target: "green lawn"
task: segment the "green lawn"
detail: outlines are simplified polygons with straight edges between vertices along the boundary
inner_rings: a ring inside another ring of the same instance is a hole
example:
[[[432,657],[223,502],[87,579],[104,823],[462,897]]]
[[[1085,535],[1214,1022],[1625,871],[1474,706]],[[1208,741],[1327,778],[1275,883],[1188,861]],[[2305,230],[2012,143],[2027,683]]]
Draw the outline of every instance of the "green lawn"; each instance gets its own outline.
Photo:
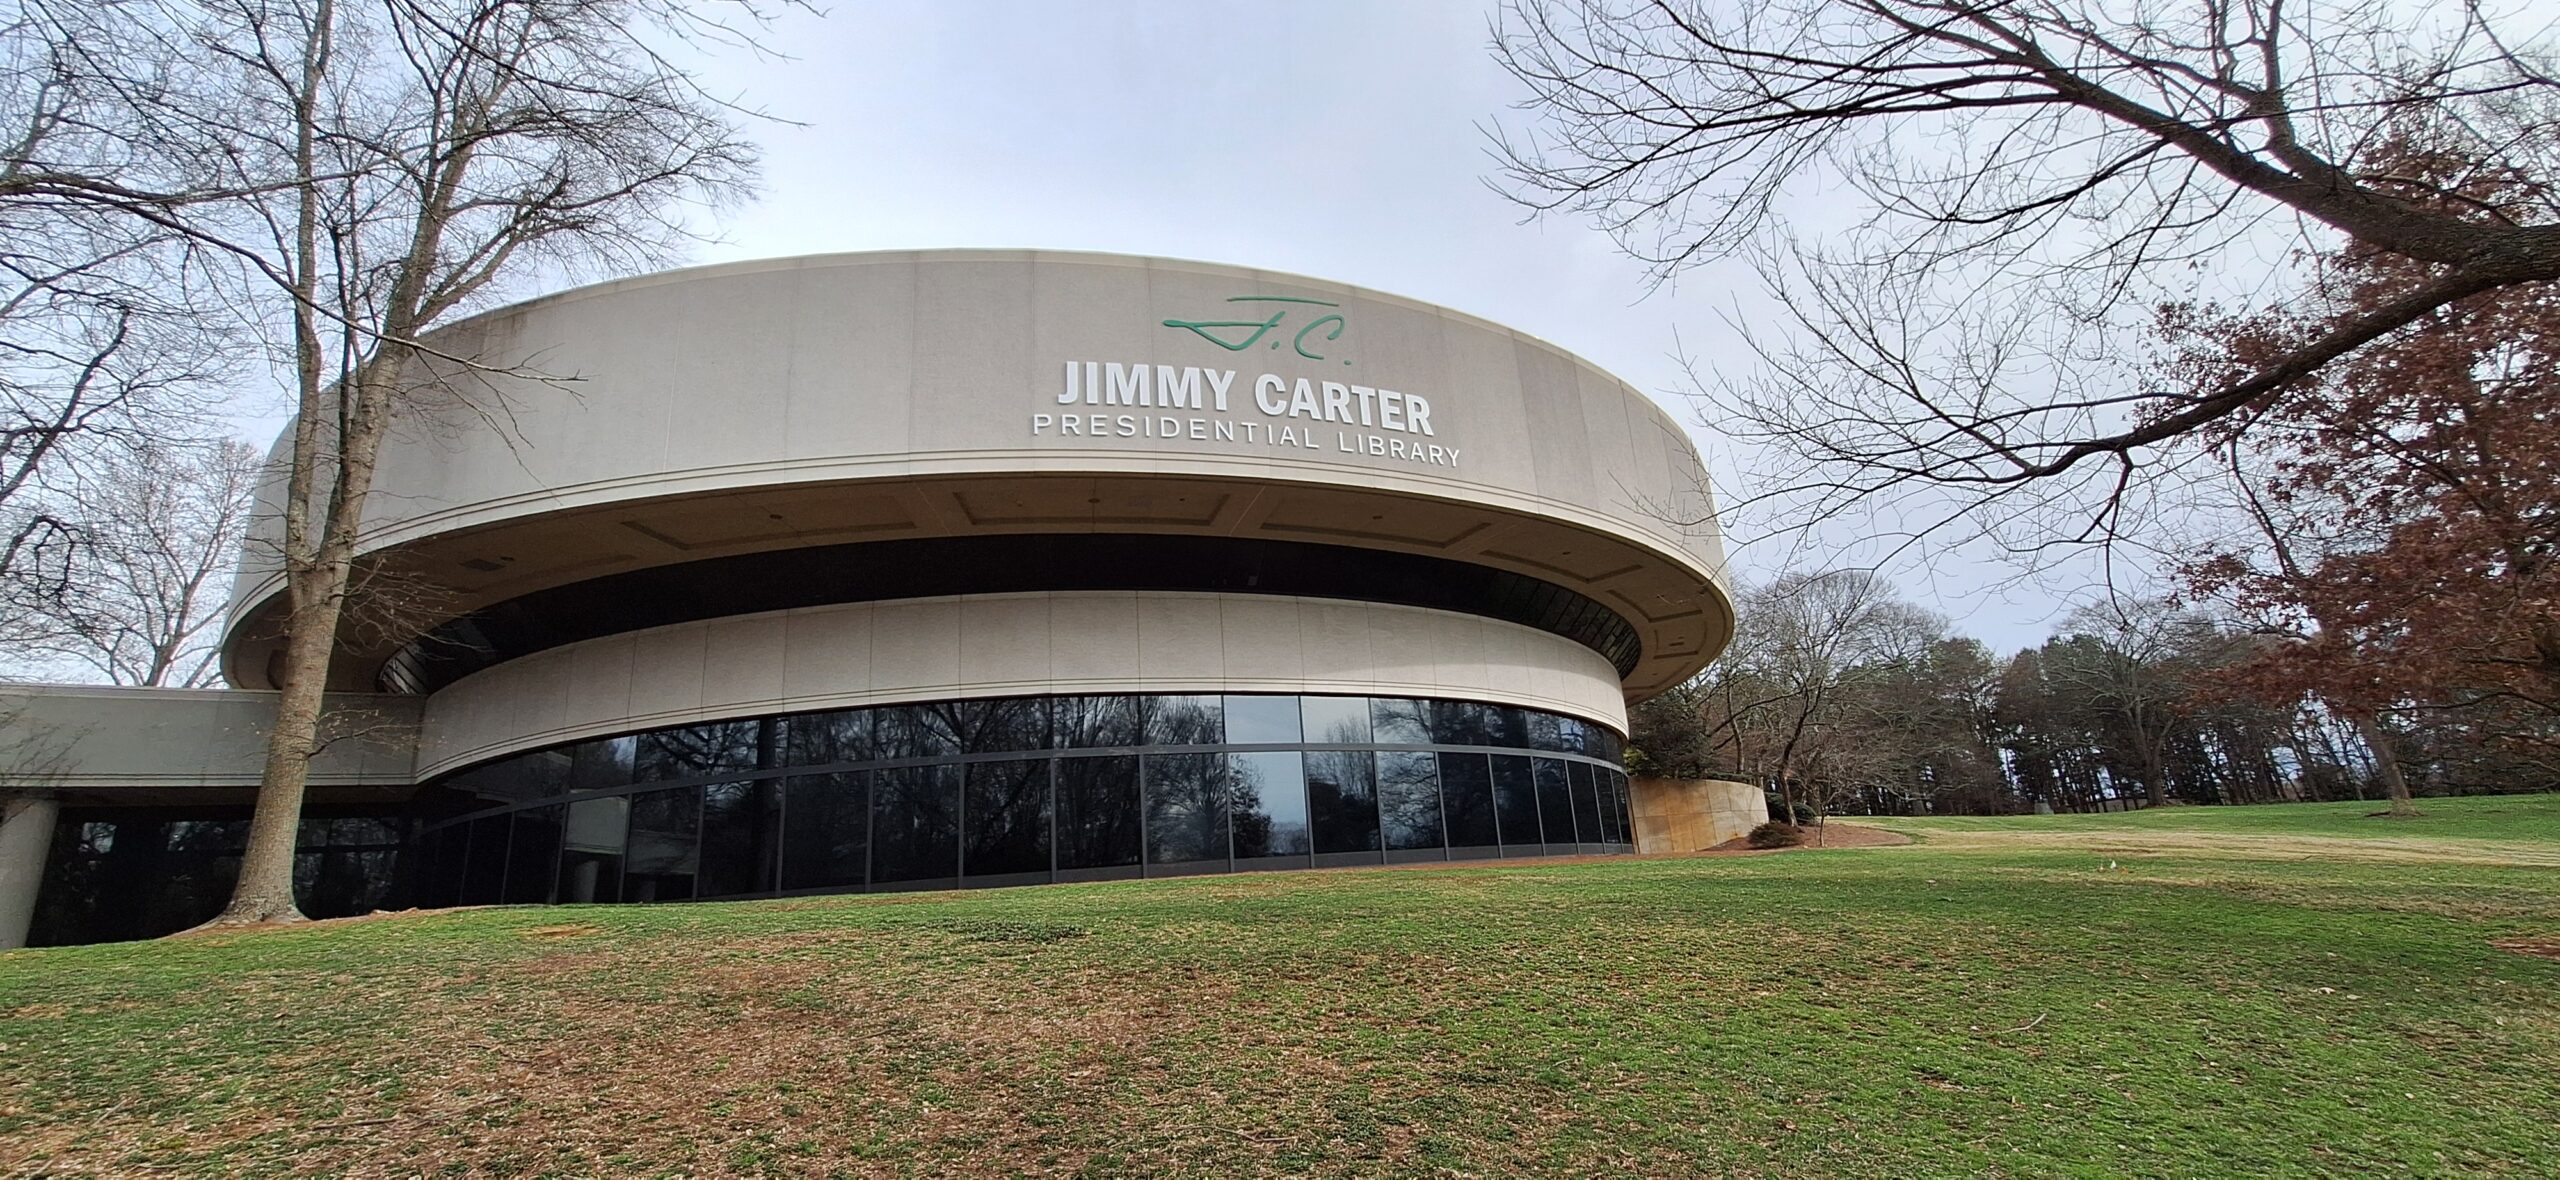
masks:
[[[2180,806],[2105,814],[2003,817],[1937,817],[1873,821],[1915,833],[1934,831],[2165,831],[2212,833],[2368,837],[2423,837],[2560,843],[2560,795],[2525,795],[2419,799],[2417,817],[2395,819],[2381,813],[2388,801],[2214,807]]]
[[[2138,831],[2109,835],[2109,849],[1932,845],[1645,861],[1320,873],[727,905],[457,911],[259,934],[0,955],[0,1171],[17,1174],[612,1175],[2139,1175],[2560,1175],[2560,962],[2522,952],[2560,945],[2560,871],[2544,864],[2235,853],[2143,855]],[[2485,824],[2503,841],[2551,839],[2560,799],[2427,802],[2450,845]],[[2203,823],[2221,831],[2364,832],[2358,815],[2290,808],[2243,816],[2200,809],[2108,823]],[[2035,834],[2084,820],[2001,821]]]

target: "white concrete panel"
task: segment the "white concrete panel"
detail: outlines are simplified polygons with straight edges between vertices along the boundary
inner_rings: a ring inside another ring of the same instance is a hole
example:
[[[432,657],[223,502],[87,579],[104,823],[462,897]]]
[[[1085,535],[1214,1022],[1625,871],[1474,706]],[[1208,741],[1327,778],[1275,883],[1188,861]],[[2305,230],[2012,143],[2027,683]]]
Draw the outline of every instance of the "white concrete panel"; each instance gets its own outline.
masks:
[[[961,616],[956,600],[935,599],[877,604],[873,606],[872,679],[875,687],[894,685],[952,693],[965,683],[960,672],[960,642]]]
[[[909,452],[969,451],[990,446],[1020,447],[1027,437],[1029,404],[1044,376],[1038,372],[1029,326],[1037,320],[1033,263],[1028,257],[989,253],[953,265],[927,268],[919,272],[915,297],[913,402]]]
[[[263,769],[265,743],[279,695],[271,692],[0,684],[0,749],[26,764],[44,766],[43,786],[80,797],[115,798],[118,792],[203,788],[244,791],[257,785]],[[323,724],[330,732],[358,735],[332,744],[313,760],[309,781],[314,786],[400,786],[412,781],[414,742],[422,700],[418,697],[353,694],[328,698]]]
[[[1304,676],[1302,600],[1284,597],[1236,595],[1219,599],[1222,659],[1227,670],[1250,669],[1258,677],[1296,681]]]
[[[1373,673],[1379,661],[1371,637],[1371,610],[1367,604],[1335,599],[1302,599],[1300,610],[1302,667],[1309,678],[1340,680]]]
[[[1229,678],[1230,669],[1225,656],[1217,596],[1185,594],[1141,595],[1138,607],[1140,676],[1147,683],[1183,685],[1213,683]]]
[[[1050,666],[1053,675],[1063,681],[1108,685],[1135,685],[1142,683],[1139,664],[1139,593],[1128,592],[1055,595],[1050,603]]]
[[[1438,684],[1436,672],[1442,646],[1435,641],[1433,617],[1437,612],[1373,604],[1368,606],[1370,666],[1373,675],[1390,682],[1428,686]]]
[[[786,633],[789,615],[776,613],[713,621],[705,625],[705,660],[701,701],[704,707],[750,706],[784,699]]]
[[[896,453],[908,450],[914,401],[911,391],[915,348],[917,268],[912,255],[890,255],[864,266],[815,266],[798,268],[793,276],[791,306],[779,312],[792,323],[791,348],[795,354],[786,383],[786,424],[782,454],[792,460],[870,453]]]
[[[710,627],[661,628],[635,633],[628,708],[636,719],[692,715],[704,704],[704,675]]]
[[[421,775],[435,775],[511,751],[634,729],[628,693],[638,652],[671,652],[711,642],[714,629],[741,651],[770,648],[769,634],[783,637],[781,698],[725,701],[704,678],[726,675],[697,664],[693,711],[651,716],[649,726],[815,708],[1027,693],[1276,691],[1473,699],[1571,713],[1624,730],[1624,707],[1614,670],[1586,647],[1533,628],[1441,612],[1279,597],[1184,594],[1062,593],[979,596],[819,608],[679,626],[574,645],[528,658],[573,668],[565,721],[530,730],[510,695],[544,679],[483,672],[440,691],[429,703]],[[1383,630],[1411,637],[1414,650],[1433,659],[1384,663],[1375,636]],[[654,674],[674,679],[682,662],[658,659]],[[1148,667],[1149,649],[1164,647],[1162,668]],[[662,699],[689,695],[671,684]],[[1231,642],[1231,622],[1247,639]]]
[[[959,653],[957,682],[996,691],[1015,685],[1030,685],[1033,692],[1051,681],[1053,623],[1047,601],[1009,596],[963,598],[959,607]]]
[[[1575,504],[1595,505],[1599,503],[1587,422],[1579,401],[1581,389],[1577,368],[1567,356],[1540,344],[1522,339],[1514,350],[1528,426],[1532,463],[1527,475],[1539,496]]]
[[[626,717],[631,715],[633,662],[636,646],[635,636],[623,635],[584,642],[530,657],[537,659],[567,659],[571,672],[563,700],[564,711],[574,726],[579,718],[591,719],[617,709]],[[430,697],[430,726],[438,704],[453,689],[472,682],[470,678]]]
[[[810,699],[843,692],[864,693],[872,687],[874,613],[869,603],[786,612],[782,617],[785,640],[783,695],[788,699]]]
[[[652,371],[652,380],[672,393],[662,446],[672,466],[719,467],[768,461],[785,447],[786,401],[795,356],[791,310],[802,294],[798,271],[773,276],[741,275],[682,288],[661,288],[659,304],[669,317],[682,315],[688,330],[662,356],[662,367]]]
[[[648,566],[869,535],[946,535],[1074,528],[1097,476],[1180,475],[1204,501],[1230,504],[1200,517],[1131,517],[1143,531],[1255,535],[1245,504],[1275,504],[1295,491],[1326,491],[1332,502],[1265,535],[1466,560],[1566,584],[1626,565],[1628,549],[1573,543],[1593,531],[1630,545],[1658,589],[1692,597],[1721,561],[1713,533],[1658,519],[1660,504],[1695,504],[1695,453],[1669,417],[1596,367],[1509,328],[1391,294],[1239,266],[1049,251],[900,251],[706,266],[555,294],[444,328],[437,348],[505,366],[523,362],[576,382],[462,379],[441,406],[410,417],[386,450],[369,508],[369,548],[417,549],[422,567],[456,578],[456,609],[477,609],[532,589]],[[1227,411],[1179,412],[1176,438],[1033,438],[1032,416],[1066,409],[1055,401],[1068,360],[1235,372]],[[1417,440],[1385,428],[1374,404],[1368,427],[1261,412],[1253,388],[1261,375],[1342,383],[1428,396],[1436,442],[1465,456],[1455,468],[1336,448],[1336,435]],[[798,534],[730,493],[797,489],[818,500],[844,490],[850,530]],[[247,615],[274,608],[277,583],[251,544],[227,668],[256,684],[265,654]],[[966,479],[994,503],[1010,497],[1030,510],[982,523],[944,482]],[[1718,618],[1652,643],[1691,654],[1724,626]],[[349,654],[342,681],[367,684],[387,646]],[[1277,424],[1314,432],[1316,451],[1259,443]],[[1645,684],[1694,670],[1701,655],[1678,655],[1640,671]],[[1234,426],[1235,438],[1189,438],[1190,416]],[[474,544],[516,561],[499,574],[474,565]],[[1151,645],[1154,660],[1196,659]]]

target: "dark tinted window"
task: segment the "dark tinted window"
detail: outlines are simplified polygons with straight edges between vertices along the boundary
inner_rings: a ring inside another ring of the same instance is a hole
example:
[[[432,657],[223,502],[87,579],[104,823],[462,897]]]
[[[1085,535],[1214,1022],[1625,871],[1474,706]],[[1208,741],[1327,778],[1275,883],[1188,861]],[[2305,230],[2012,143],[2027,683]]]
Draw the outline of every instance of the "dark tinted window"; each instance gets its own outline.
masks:
[[[554,776],[546,778],[545,769],[557,769],[557,761],[535,757],[517,757],[472,770],[447,781],[451,788],[478,796],[492,803],[528,801],[559,793],[564,787]]]
[[[781,888],[788,890],[860,887],[866,883],[869,848],[869,775],[859,772],[794,777],[786,781],[784,802],[786,821]]]
[[[966,835],[963,860],[964,874],[974,877],[1050,872],[1050,852],[1048,760],[971,762],[966,769],[967,798],[963,813]]]
[[[1225,742],[1236,744],[1295,744],[1301,740],[1299,702],[1295,696],[1277,695],[1240,695],[1224,697]]]
[[[1295,751],[1230,754],[1228,767],[1232,788],[1231,822],[1234,854],[1238,859],[1306,856],[1312,846],[1301,753]],[[1235,722],[1232,709],[1228,721]]]
[[[1373,740],[1380,744],[1427,744],[1431,741],[1429,712],[1425,701],[1393,698],[1375,698],[1371,702]]]
[[[637,739],[631,735],[579,743],[569,749],[569,787],[573,790],[604,789],[626,785],[632,782],[632,768]]]
[[[497,904],[503,899],[503,884],[508,862],[508,847],[511,825],[510,817],[502,814],[473,820],[468,827],[469,854],[459,899],[461,905]],[[171,825],[180,829],[187,825]]]
[[[1227,860],[1228,856],[1225,803],[1227,792],[1224,756],[1212,754],[1152,755],[1144,759],[1148,861],[1152,864],[1165,865]]]
[[[422,904],[433,906],[449,906],[459,904],[464,885],[470,830],[470,825],[459,825],[441,830],[439,843],[434,847],[426,871],[426,882]]]
[[[953,710],[947,705],[884,707],[873,711],[873,737],[876,756],[884,761],[948,756],[959,753],[959,743]]]
[[[1590,746],[1590,736],[1594,728],[1578,718],[1558,717],[1557,722],[1560,739],[1559,748],[1566,752],[1589,754],[1593,752]]]
[[[1506,706],[1429,699],[1238,694],[1017,697],[830,711],[688,726],[537,751],[466,770],[439,785],[494,800],[525,798],[537,808],[431,827],[406,849],[402,832],[373,821],[308,820],[295,863],[295,885],[313,910],[363,912],[395,894],[425,904],[514,901],[637,901],[956,881],[960,875],[997,884],[1038,878],[1057,868],[1096,876],[1150,862],[1200,871],[1297,858],[1419,851],[1632,843],[1626,778],[1610,767],[1550,758],[1462,753],[1450,748],[1617,750],[1617,735],[1591,722]],[[217,878],[236,870],[238,835],[242,823],[168,822],[169,901],[117,902],[153,922],[225,887]],[[1263,745],[1256,751],[1081,756],[1050,751]],[[551,804],[574,781],[583,790],[625,788],[637,780],[661,790]],[[889,781],[881,762],[937,762]],[[795,767],[849,769],[781,778]]]
[[[1575,844],[1579,838],[1574,827],[1569,776],[1564,761],[1556,759],[1539,758],[1532,759],[1545,841],[1550,844]]]
[[[1585,763],[1571,761],[1567,766],[1571,783],[1571,800],[1578,840],[1584,843],[1599,843],[1606,839],[1600,826],[1592,767]]]
[[[560,849],[564,806],[552,805],[517,811],[510,844],[509,867],[504,900],[511,904],[543,904],[551,900]]]
[[[1338,751],[1309,751],[1304,757],[1314,849],[1317,853],[1374,852],[1381,847],[1373,755],[1365,750]],[[1363,730],[1367,726],[1364,701]]]
[[[1308,696],[1300,698],[1302,739],[1311,743],[1368,743],[1371,739],[1370,701],[1363,697]]]
[[[945,765],[884,769],[873,774],[873,881],[879,883],[952,879],[958,875],[959,817],[962,771],[958,765]]]
[[[782,818],[778,784],[771,780],[715,784],[703,788],[703,852],[699,895],[709,897],[767,893],[776,889]]]
[[[1535,846],[1542,842],[1534,777],[1530,757],[1516,755],[1496,755],[1489,758],[1500,840],[1507,847]]]
[[[333,851],[323,855],[318,879],[303,907],[310,917],[357,916],[392,907],[398,890],[400,853],[395,850]]]
[[[949,708],[953,726],[963,753],[1000,753],[1046,749],[1050,743],[1050,712],[1047,698],[1032,697],[957,702]]]
[[[1425,714],[1433,743],[1450,745],[1491,745],[1498,711],[1495,707],[1471,702],[1451,701],[1426,702]]]
[[[699,860],[700,790],[699,786],[632,794],[623,901],[640,902],[676,900],[694,897]]]
[[[1144,743],[1145,697],[1131,695],[1060,697],[1054,703],[1053,742],[1061,748],[1082,748],[1135,746]]]
[[[1138,865],[1141,855],[1139,757],[1131,755],[1063,758],[1057,761],[1056,782],[1058,865],[1059,869],[1087,869]]]
[[[875,757],[872,739],[872,710],[846,710],[835,712],[797,715],[785,719],[787,764],[794,766],[821,766],[840,763],[868,761]]]
[[[1385,847],[1390,850],[1409,850],[1442,847],[1444,842],[1435,756],[1426,752],[1400,752],[1384,751],[1377,753],[1379,807]]]
[[[648,782],[699,778],[758,769],[759,722],[750,720],[697,725],[639,735],[634,758],[633,781]]]
[[[1441,753],[1438,758],[1448,845],[1454,848],[1466,847],[1491,848],[1499,844],[1487,755],[1466,753]]]
[[[1146,745],[1186,745],[1219,744],[1225,740],[1221,715],[1222,698],[1214,696],[1155,696],[1148,699],[1144,731]]]
[[[562,903],[609,903],[621,900],[621,885],[630,802],[627,795],[574,801],[566,809],[563,844],[555,896]]]

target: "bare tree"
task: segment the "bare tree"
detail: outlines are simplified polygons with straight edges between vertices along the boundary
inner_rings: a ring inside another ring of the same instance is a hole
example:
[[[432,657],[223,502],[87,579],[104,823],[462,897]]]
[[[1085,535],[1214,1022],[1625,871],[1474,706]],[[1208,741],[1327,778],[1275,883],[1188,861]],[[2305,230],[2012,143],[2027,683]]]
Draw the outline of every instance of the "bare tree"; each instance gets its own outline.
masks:
[[[235,441],[222,440],[192,445],[153,444],[112,449],[73,472],[74,485],[57,511],[73,533],[63,580],[71,592],[55,595],[43,587],[7,602],[10,617],[0,619],[0,652],[19,667],[127,685],[201,687],[218,681],[214,627],[223,615],[225,583],[238,559],[263,461],[257,450]]]
[[[2209,618],[2160,599],[2112,600],[2077,610],[2062,626],[2063,640],[2046,647],[2046,674],[2069,692],[2072,702],[2089,713],[2090,728],[2128,757],[2152,807],[2166,804],[2170,793],[2169,766],[2171,743],[2192,725],[2199,710],[2203,673],[2225,661],[2234,641]]]
[[[0,590],[23,604],[30,596],[60,600],[78,530],[61,515],[63,483],[86,459],[192,431],[212,389],[224,336],[186,270],[183,236],[88,199],[97,190],[121,190],[152,155],[142,141],[151,129],[126,97],[170,57],[138,54],[128,60],[124,5],[0,0]],[[188,203],[191,195],[168,193],[153,198],[170,208]]]
[[[1912,666],[1945,633],[1945,621],[1899,599],[1889,584],[1867,571],[1841,571],[1817,575],[1788,575],[1741,595],[1736,642],[1698,684],[1680,694],[1703,716],[1706,736],[1686,740],[1723,753],[1740,772],[1776,789],[1790,819],[1800,798],[1822,810],[1840,784],[1869,781],[1861,749],[1874,735],[1852,724],[1862,711],[1856,700],[1894,670]]]
[[[742,196],[752,185],[756,154],[735,127],[741,111],[705,93],[667,50],[753,44],[773,13],[748,0],[171,0],[130,8],[141,38],[205,66],[115,90],[146,129],[163,171],[45,190],[182,237],[205,266],[219,262],[286,377],[297,416],[279,452],[283,471],[278,553],[286,603],[278,712],[237,890],[217,924],[298,919],[291,886],[293,847],[309,760],[321,745],[320,711],[340,624],[367,606],[353,573],[379,447],[396,422],[422,405],[467,406],[496,416],[492,376],[560,380],[520,356],[453,355],[427,339],[436,327],[494,303],[530,278],[660,264],[686,241],[689,210]]]
[[[2391,141],[2416,136],[2449,147],[2485,174],[2560,177],[2560,87],[2552,77],[2548,22],[2478,4],[2195,0],[2129,8],[2070,0],[1516,0],[1498,23],[1496,55],[1529,88],[1532,117],[1498,134],[1511,195],[1535,208],[1588,214],[1665,278],[1703,260],[1742,253],[1763,269],[1792,327],[1746,329],[1764,364],[1712,393],[1717,425],[1768,450],[1760,496],[1789,503],[1791,520],[1821,519],[1894,492],[2023,547],[2110,536],[2158,469],[2195,458],[2163,445],[2211,424],[2243,427],[2268,394],[2456,299],[2560,277],[2560,210],[2540,196],[2451,211],[2443,184],[2389,167]],[[2147,373],[2141,345],[2161,304],[2208,294],[2247,299],[2289,250],[2350,239],[2415,261],[2422,278],[2382,304],[2329,318],[2217,387],[2193,389]],[[2056,534],[2049,509],[2068,509],[2079,523]]]

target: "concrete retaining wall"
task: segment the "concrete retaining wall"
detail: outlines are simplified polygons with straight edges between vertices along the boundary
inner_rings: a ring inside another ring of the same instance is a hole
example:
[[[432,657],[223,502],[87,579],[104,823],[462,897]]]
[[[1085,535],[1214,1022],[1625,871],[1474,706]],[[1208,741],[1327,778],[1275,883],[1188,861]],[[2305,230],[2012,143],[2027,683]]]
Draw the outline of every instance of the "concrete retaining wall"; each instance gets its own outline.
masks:
[[[1706,849],[1747,834],[1753,828],[1769,820],[1765,794],[1758,785],[1725,780],[1683,780],[1637,777],[1630,782],[1632,814],[1639,853],[1689,852]]]

